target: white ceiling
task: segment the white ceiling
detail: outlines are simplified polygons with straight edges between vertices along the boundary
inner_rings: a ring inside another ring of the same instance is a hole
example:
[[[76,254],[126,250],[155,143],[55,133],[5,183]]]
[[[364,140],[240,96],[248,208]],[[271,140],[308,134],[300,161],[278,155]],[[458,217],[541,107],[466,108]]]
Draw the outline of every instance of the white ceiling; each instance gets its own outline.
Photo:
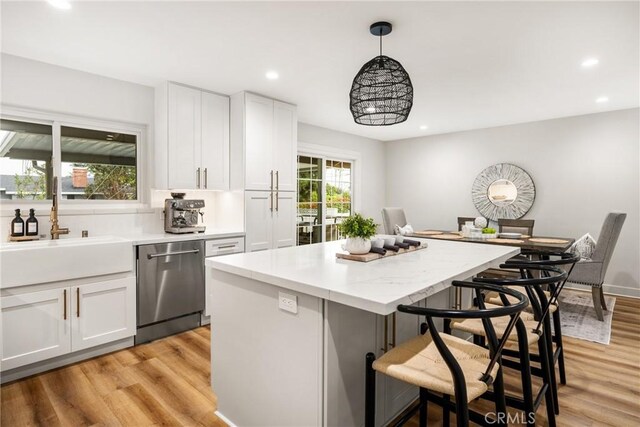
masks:
[[[639,106],[639,2],[631,2],[257,2],[72,2],[72,10],[58,10],[43,2],[2,2],[2,51],[7,53],[152,86],[164,80],[176,81],[227,94],[248,90],[298,104],[300,121],[381,140],[388,140],[634,107]],[[386,19],[394,24],[394,31],[384,39],[384,53],[400,61],[411,75],[415,93],[413,109],[406,123],[387,127],[367,127],[354,124],[348,108],[348,94],[353,77],[364,62],[378,54],[378,40],[368,33],[370,23]],[[601,60],[598,66],[584,70],[580,62],[592,56]],[[267,70],[277,70],[281,78],[271,82],[264,77]],[[609,103],[596,103],[595,98],[607,95]],[[429,130],[419,130],[420,125],[429,125]]]

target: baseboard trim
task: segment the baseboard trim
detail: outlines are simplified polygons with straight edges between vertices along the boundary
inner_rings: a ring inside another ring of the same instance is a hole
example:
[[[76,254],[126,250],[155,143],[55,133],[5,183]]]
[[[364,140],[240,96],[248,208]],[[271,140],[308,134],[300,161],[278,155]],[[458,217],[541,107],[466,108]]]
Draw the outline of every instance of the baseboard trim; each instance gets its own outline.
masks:
[[[603,286],[604,293],[612,295],[628,297],[635,298],[640,298],[640,289],[636,289],[632,288],[614,285],[605,283]],[[586,291],[590,292],[591,288],[590,286],[583,285],[567,282],[565,287],[569,289]]]
[[[214,412],[216,416],[226,423],[229,427],[237,427],[234,423],[217,410]]]

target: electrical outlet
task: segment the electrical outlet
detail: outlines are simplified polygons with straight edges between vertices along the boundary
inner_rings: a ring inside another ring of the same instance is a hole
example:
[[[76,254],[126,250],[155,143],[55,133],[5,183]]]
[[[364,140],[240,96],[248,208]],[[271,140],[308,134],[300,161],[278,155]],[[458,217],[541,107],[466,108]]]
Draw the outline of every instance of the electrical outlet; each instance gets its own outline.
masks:
[[[281,292],[279,292],[278,298],[279,304],[279,308],[285,311],[291,312],[292,313],[297,314],[298,310],[297,303],[297,296]]]

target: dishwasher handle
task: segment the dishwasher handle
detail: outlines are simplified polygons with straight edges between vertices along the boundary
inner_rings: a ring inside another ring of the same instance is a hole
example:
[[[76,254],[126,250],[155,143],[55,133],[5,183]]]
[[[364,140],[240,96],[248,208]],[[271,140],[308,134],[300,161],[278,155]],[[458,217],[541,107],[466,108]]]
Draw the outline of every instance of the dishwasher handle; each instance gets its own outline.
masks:
[[[193,250],[189,250],[172,252],[153,254],[148,254],[147,257],[148,259],[152,259],[154,258],[171,256],[175,255],[179,255],[192,254],[199,253],[200,251],[199,249],[195,249]]]

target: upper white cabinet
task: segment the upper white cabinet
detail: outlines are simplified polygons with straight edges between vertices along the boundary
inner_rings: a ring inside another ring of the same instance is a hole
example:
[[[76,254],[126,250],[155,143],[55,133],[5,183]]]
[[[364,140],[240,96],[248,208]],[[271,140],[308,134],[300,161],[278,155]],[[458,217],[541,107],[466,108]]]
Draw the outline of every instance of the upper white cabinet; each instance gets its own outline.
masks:
[[[173,83],[165,83],[156,89],[156,129],[154,153],[156,161],[155,186],[159,188],[176,189],[198,189],[225,190],[229,188],[229,97]]]
[[[297,121],[296,106],[249,93],[243,92],[231,97],[231,156],[232,160],[231,181],[232,188],[237,189],[264,191],[296,191]]]

